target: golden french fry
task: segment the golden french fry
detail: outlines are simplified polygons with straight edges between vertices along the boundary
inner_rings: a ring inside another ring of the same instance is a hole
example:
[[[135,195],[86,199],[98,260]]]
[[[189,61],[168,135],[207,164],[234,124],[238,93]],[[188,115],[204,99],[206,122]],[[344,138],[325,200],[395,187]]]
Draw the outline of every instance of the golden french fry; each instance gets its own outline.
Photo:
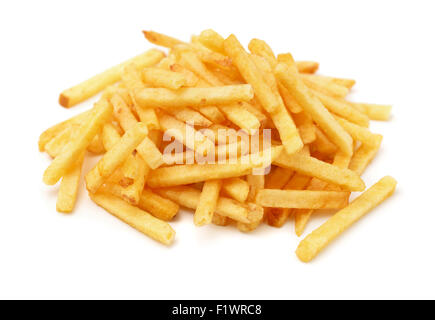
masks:
[[[140,197],[144,188],[145,183],[150,170],[146,163],[138,153],[134,157],[135,160],[132,166],[136,170],[131,174],[126,176],[132,179],[133,183],[132,183],[124,188],[121,193],[122,198],[128,202],[134,205],[139,205]]]
[[[144,123],[150,131],[151,130],[159,130],[161,129],[159,121],[156,113],[154,109],[150,108],[142,108],[138,107],[136,110],[138,114],[140,121]]]
[[[246,200],[248,196],[249,190],[249,184],[244,180],[240,178],[231,178],[223,180],[222,191],[229,196],[234,199],[242,203],[244,203]]]
[[[77,162],[73,166],[70,171],[66,173],[63,177],[61,181],[57,199],[56,208],[58,212],[69,213],[73,210],[76,202],[81,172],[84,156],[82,153]]]
[[[88,151],[95,154],[103,154],[105,151],[104,144],[103,146],[101,135],[99,134],[97,134],[90,143],[87,148]]]
[[[203,31],[202,31],[200,35],[199,36],[199,41],[205,46],[211,50],[218,52],[225,55],[225,51],[223,46],[224,38],[212,29],[208,29]]]
[[[308,74],[303,75],[308,78],[312,78],[317,80],[314,81],[323,82],[326,84],[333,83],[347,88],[350,89],[355,85],[356,81],[352,79],[341,78],[322,76],[320,75]]]
[[[247,155],[238,159],[237,163],[217,164],[196,164],[180,165],[168,167],[161,167],[151,172],[148,178],[147,185],[152,188],[169,187],[200,182],[208,180],[223,179],[243,176],[250,173],[253,168],[262,167],[267,167],[268,163],[276,158],[282,152],[282,147],[272,147],[270,151],[270,158],[264,153],[260,153],[257,155]]]
[[[180,88],[186,84],[186,80],[182,74],[178,73],[157,68],[146,68],[142,70],[142,78],[145,83],[154,87],[161,87],[175,90]]]
[[[337,146],[331,142],[325,134],[317,127],[315,127],[315,131],[316,139],[312,142],[311,146],[312,146],[314,151],[317,151],[321,153],[326,155],[330,155],[336,153],[337,151]]]
[[[361,178],[353,171],[346,169],[342,169],[312,157],[304,155],[299,153],[291,155],[287,155],[284,151],[273,162],[273,164],[294,170],[308,176],[315,177],[330,183],[338,185],[349,191],[361,191],[365,189],[365,185]]]
[[[69,127],[74,124],[79,124],[88,117],[92,110],[88,110],[60,123],[57,124],[44,131],[40,136],[38,142],[39,151],[44,151],[45,149],[46,144],[50,142],[52,139],[56,137],[63,131],[68,127]]]
[[[380,143],[378,146],[374,146],[366,145],[363,144],[357,149],[352,158],[349,165],[349,169],[355,172],[356,174],[361,175],[367,167],[377,153],[380,147]]]
[[[227,55],[231,57],[234,63],[237,67],[247,83],[251,84],[257,97],[265,110],[268,112],[272,112],[278,109],[280,103],[278,97],[273,92],[269,86],[265,81],[261,73],[256,66],[247,53],[243,48],[240,43],[234,35],[230,35],[224,42],[224,48]]]
[[[230,105],[226,105],[220,106],[220,109],[230,121],[248,133],[254,134],[260,127],[260,123],[257,117],[240,105],[238,104],[234,104]]]
[[[154,170],[155,169],[159,167],[164,163],[163,160],[163,155],[154,143],[150,138],[146,137],[136,148],[137,153],[141,156],[149,167]]]
[[[319,92],[329,96],[340,98],[344,98],[349,92],[349,90],[347,87],[341,86],[332,82],[328,83],[323,82],[323,81],[316,78],[311,77],[304,74],[300,74],[300,77],[307,87],[317,92]]]
[[[333,240],[354,223],[367,213],[393,194],[397,183],[395,179],[389,176],[386,176],[376,183],[348,205],[348,206],[338,212],[317,229],[301,241],[296,251],[296,254],[301,261],[306,262],[310,261]]]
[[[53,158],[60,154],[62,150],[65,146],[67,144],[70,142],[71,138],[75,133],[76,132],[78,127],[79,127],[79,124],[71,124],[71,125],[67,127],[47,143],[44,148],[46,153],[48,154]]]
[[[278,82],[277,84],[279,92],[287,109],[294,114],[298,114],[299,113],[303,110],[295,99],[289,92],[286,87],[283,86],[281,82]]]
[[[200,197],[195,211],[194,218],[194,222],[196,226],[201,226],[212,223],[213,214],[216,208],[217,203],[222,185],[222,180],[209,180],[204,183]]]
[[[307,114],[311,116],[314,121],[319,125],[328,137],[345,153],[352,154],[353,150],[352,143],[352,139],[349,135],[337,122],[323,105],[310,91],[299,78],[297,72],[294,67],[290,67],[283,63],[279,63],[275,69],[275,74],[295,98]]]
[[[114,95],[113,95],[110,101],[112,104],[114,108],[114,116],[116,120],[117,120],[124,131],[124,132],[135,125],[138,121],[130,109],[120,95],[116,94]]]
[[[154,65],[164,57],[164,53],[156,49],[152,49],[148,51],[124,62],[101,73],[81,83],[62,92],[59,98],[59,103],[63,106],[67,108],[71,107],[93,96],[104,89],[106,87],[120,80],[122,71],[123,71],[124,67],[132,63],[138,66],[138,68],[142,68]]]
[[[256,200],[258,204],[265,207],[307,209],[337,209],[343,207],[343,202],[349,197],[347,192],[325,191],[295,190],[263,189],[258,192]]]
[[[45,170],[43,179],[45,184],[54,185],[62,176],[68,172],[78,157],[82,154],[94,137],[101,129],[105,122],[109,119],[112,114],[113,110],[112,106],[105,100],[101,100],[96,103],[92,111],[87,118],[81,125],[78,130],[78,132],[70,142],[63,148],[61,153],[53,160],[49,167]]]
[[[356,103],[350,102],[350,104],[356,108],[356,109],[365,113],[371,120],[375,120],[386,121],[390,118],[391,108],[393,108],[389,105],[367,104],[369,103]]]
[[[196,126],[203,127],[208,127],[212,125],[213,124],[210,120],[203,116],[200,112],[193,110],[189,108],[180,108],[178,109],[172,109],[166,110],[166,111],[177,119],[181,121],[186,123],[188,122],[192,123]]]
[[[295,173],[291,170],[284,168],[278,167],[274,167],[270,173],[266,178],[265,183],[265,188],[270,189],[280,189],[284,187],[285,185],[290,179],[294,174]]]
[[[116,196],[102,193],[98,193],[94,194],[90,194],[91,199],[98,205],[106,210],[110,213],[139,231],[153,239],[169,246],[173,241],[175,234],[175,232],[169,224],[152,216],[152,215],[145,211],[131,205]]]
[[[177,45],[183,44],[185,43],[181,41],[172,37],[159,33],[152,31],[143,31],[143,33],[146,39],[150,42],[154,44],[168,48],[172,48]]]
[[[145,188],[142,193],[140,198],[139,207],[144,210],[149,212],[155,217],[165,221],[169,221],[173,219],[174,216],[178,213],[179,209],[179,205],[173,201],[160,196],[150,190]]]
[[[115,170],[118,166],[122,164],[139,144],[147,135],[148,131],[145,125],[141,123],[137,123],[135,126],[128,130],[116,144],[110,149],[107,152],[99,161],[95,167],[86,175],[86,184],[88,189],[91,193],[95,193],[102,184]]]
[[[316,72],[319,66],[319,64],[318,62],[310,61],[296,61],[296,66],[299,72],[302,73],[306,73],[311,74]]]
[[[353,139],[359,141],[364,144],[373,147],[377,147],[381,144],[382,140],[382,135],[373,133],[366,128],[355,124],[348,121],[342,118],[336,117],[337,120],[342,127],[351,135]]]
[[[191,209],[195,210],[197,207],[199,202],[201,191],[191,187],[181,186],[183,187],[177,187],[157,189],[154,191],[162,196],[167,198],[177,203],[181,206]],[[215,213],[232,219],[238,221],[245,223],[249,223],[249,211],[248,206],[240,203],[234,200],[220,196],[218,200],[216,206]]]
[[[253,97],[252,86],[245,84],[240,85],[236,85],[205,88],[182,88],[176,91],[172,91],[168,89],[160,88],[146,88],[139,92],[135,97],[140,106],[145,107],[169,107],[173,108],[192,107],[202,107],[208,105],[216,105],[229,104],[241,101],[250,101]]]
[[[304,144],[308,144],[311,143],[316,140],[316,127],[311,118],[303,112],[299,112],[301,113],[293,114],[292,117],[299,132],[299,134]]]
[[[369,118],[365,114],[358,111],[357,109],[353,108],[348,104],[337,99],[324,94],[320,92],[313,91],[326,108],[331,112],[348,120],[354,123],[364,127],[368,127],[369,123]]]

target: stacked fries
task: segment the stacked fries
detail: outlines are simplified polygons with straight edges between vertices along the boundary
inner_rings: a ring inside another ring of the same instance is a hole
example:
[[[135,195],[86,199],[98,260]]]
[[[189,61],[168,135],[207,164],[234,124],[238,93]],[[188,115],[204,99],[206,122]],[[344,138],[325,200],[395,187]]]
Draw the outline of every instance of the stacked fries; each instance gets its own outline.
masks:
[[[172,244],[175,232],[169,224],[182,206],[194,210],[193,222],[197,227],[213,223],[222,226],[233,225],[243,232],[253,231],[263,222],[275,227],[282,227],[290,218],[294,218],[296,235],[302,234],[311,216],[321,209],[338,210],[328,221],[301,241],[295,254],[304,262],[310,261],[335,237],[394,192],[396,181],[387,175],[349,204],[351,191],[364,191],[366,185],[360,177],[380,148],[382,136],[368,130],[370,120],[388,120],[391,106],[350,102],[344,98],[355,84],[355,80],[317,75],[318,62],[295,61],[290,53],[276,55],[265,41],[251,39],[247,52],[234,35],[224,38],[212,30],[206,30],[187,43],[152,31],[144,31],[145,37],[152,43],[169,49],[168,54],[154,48],[61,93],[58,103],[69,108],[101,92],[101,96],[92,109],[51,127],[42,133],[39,140],[39,150],[47,152],[54,159],[44,173],[43,182],[52,186],[61,179],[56,209],[60,212],[72,212],[76,201],[83,163],[88,152],[103,155],[95,167],[85,174],[86,187],[92,200],[112,214],[148,236],[166,245]]]

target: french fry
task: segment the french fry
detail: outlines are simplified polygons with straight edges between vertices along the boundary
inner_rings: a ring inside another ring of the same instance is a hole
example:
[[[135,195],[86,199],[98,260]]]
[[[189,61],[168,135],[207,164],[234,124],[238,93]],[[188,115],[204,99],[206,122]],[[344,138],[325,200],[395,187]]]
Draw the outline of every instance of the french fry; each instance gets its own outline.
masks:
[[[168,89],[160,88],[146,88],[139,92],[135,97],[140,106],[145,107],[168,107],[172,108],[193,107],[200,107],[208,105],[223,105],[241,101],[250,101],[253,97],[252,86],[244,84],[242,85],[225,86],[206,88],[182,88],[174,92]]]
[[[281,153],[282,149],[281,147],[272,147],[270,154],[270,159],[262,153],[255,155],[247,155],[238,159],[237,163],[233,164],[202,164],[182,165],[167,167],[161,167],[151,172],[148,178],[147,183],[149,187],[156,188],[176,186],[200,182],[208,180],[223,179],[243,176],[250,173],[253,168],[262,167],[266,167],[269,161],[273,161]]]
[[[271,172],[266,178],[265,183],[265,188],[270,189],[280,189],[284,187],[285,185],[290,179],[294,174],[295,173],[291,170],[284,168],[278,167],[274,167]]]
[[[175,234],[175,232],[168,223],[154,217],[147,212],[131,205],[116,196],[100,193],[90,194],[91,199],[98,205],[106,210],[113,215],[149,237],[166,245],[170,245],[173,241]]]
[[[45,148],[45,152],[51,156],[53,158],[60,154],[62,150],[68,142],[70,142],[71,138],[77,130],[79,126],[79,124],[73,124],[67,127],[47,143],[44,148]]]
[[[348,168],[357,174],[360,175],[364,172],[368,165],[373,159],[377,153],[380,147],[380,143],[378,146],[372,146],[362,144],[356,151],[351,160]]]
[[[146,39],[150,42],[154,44],[168,48],[172,48],[176,46],[177,45],[183,44],[185,43],[181,41],[172,37],[159,33],[152,31],[143,31],[143,33]]]
[[[330,155],[333,154],[337,152],[337,146],[331,142],[325,134],[317,127],[315,127],[315,132],[316,138],[311,144],[314,150],[326,155]]]
[[[171,109],[167,110],[167,112],[179,120],[186,123],[189,122],[193,123],[196,126],[204,127],[208,127],[212,125],[213,124],[210,120],[203,116],[200,112],[193,110],[189,108],[182,108],[178,109]]]
[[[299,112],[301,113],[293,114],[292,117],[299,132],[299,134],[304,144],[308,144],[311,143],[316,140],[316,127],[311,118],[304,113],[305,112]]]
[[[144,188],[145,182],[149,173],[150,169],[149,168],[139,153],[134,156],[135,161],[132,166],[136,171],[124,176],[130,177],[132,180],[134,182],[124,188],[121,193],[122,198],[129,203],[134,205],[138,205],[142,191]]]
[[[225,55],[225,51],[223,46],[224,38],[212,29],[208,29],[203,31],[202,31],[198,38],[201,43],[205,46],[211,50],[218,52]]]
[[[142,68],[154,65],[164,57],[164,53],[156,49],[152,49],[148,51],[107,70],[79,84],[64,91],[60,95],[59,100],[59,104],[67,108],[71,107],[93,96],[108,86],[120,80],[122,72],[125,66],[134,63],[138,68]]]
[[[44,184],[53,185],[58,182],[60,178],[68,172],[78,157],[82,154],[94,137],[101,129],[104,124],[112,114],[113,110],[112,106],[105,100],[101,100],[96,103],[91,113],[81,125],[73,140],[72,140],[63,148],[61,153],[56,157],[45,171],[43,178]]]
[[[244,203],[246,200],[248,196],[249,190],[249,184],[244,180],[240,178],[231,178],[223,180],[222,191],[229,196],[234,199],[242,203]]]
[[[231,57],[234,63],[237,67],[247,83],[251,84],[254,90],[255,94],[266,111],[270,113],[278,109],[280,103],[278,97],[273,93],[271,89],[265,81],[261,73],[234,35],[230,35],[224,42],[224,48],[227,55]]]
[[[285,87],[279,82],[278,82],[277,86],[282,99],[287,109],[294,114],[298,114],[299,113],[303,110],[295,99],[289,92],[286,87]]]
[[[339,100],[319,92],[314,91],[315,94],[327,109],[331,112],[348,120],[354,123],[364,127],[368,127],[369,123],[369,118],[365,114],[358,111],[357,109],[353,108],[348,104]]]
[[[344,98],[349,92],[349,88],[330,82],[331,83],[326,83],[321,80],[319,82],[319,79],[308,76],[304,74],[300,74],[300,77],[307,87],[317,92],[319,92],[329,96],[340,98]]]
[[[350,89],[355,85],[356,81],[352,79],[340,78],[323,76],[319,75],[310,74],[306,74],[305,77],[308,78],[317,79],[314,81],[323,82],[326,84],[333,83],[347,88]]]
[[[200,132],[196,130],[192,127],[168,115],[162,114],[159,118],[160,124],[163,129],[169,134],[169,133],[178,141],[184,145],[188,148],[196,151],[204,155],[214,148],[214,144],[205,136]]]
[[[142,193],[140,198],[139,207],[146,211],[150,212],[154,216],[159,219],[166,221],[172,220],[174,216],[178,213],[179,209],[179,205],[176,203],[170,200],[160,196],[150,190],[145,188]]]
[[[69,213],[73,211],[76,202],[78,191],[79,183],[81,175],[81,171],[84,157],[84,154],[82,154],[77,161],[73,166],[70,171],[66,173],[63,177],[61,181],[57,199],[56,208],[58,212]]]
[[[201,226],[212,223],[213,214],[216,208],[217,203],[222,185],[222,180],[209,180],[204,183],[200,197],[195,211],[194,218],[194,224],[197,226]]]
[[[126,131],[130,128],[134,126],[138,121],[130,109],[121,97],[117,94],[113,95],[110,101],[112,104],[114,108],[114,116],[115,118],[119,123],[124,131]]]
[[[142,70],[142,78],[145,83],[154,87],[161,87],[176,90],[186,85],[186,80],[182,74],[178,73],[157,68],[146,68]]]
[[[355,124],[348,121],[344,119],[337,117],[336,119],[343,128],[351,135],[353,139],[359,141],[364,144],[373,147],[377,147],[381,144],[382,140],[382,135],[373,133],[366,128]]]
[[[308,262],[315,258],[319,252],[325,248],[326,246],[354,223],[394,193],[397,182],[394,178],[387,176],[380,180],[348,205],[347,207],[339,211],[322,225],[301,241],[296,251],[296,254],[301,261]]]
[[[102,139],[100,134],[97,134],[92,140],[88,146],[87,149],[89,152],[96,154],[101,154],[105,152],[105,150],[104,146],[102,142]]]
[[[179,73],[182,75],[185,80],[185,86],[188,87],[194,87],[198,84],[199,78],[191,71],[178,63],[172,63],[169,67],[170,70],[174,72]]]
[[[116,144],[110,149],[107,152],[99,161],[95,167],[86,175],[86,184],[88,189],[91,193],[95,193],[109,175],[110,176],[118,166],[122,164],[133,151],[146,136],[148,131],[145,125],[141,123],[137,123],[135,126],[128,130]]]
[[[366,103],[355,103],[351,102],[349,103],[357,109],[365,113],[370,119],[371,120],[375,120],[386,121],[390,118],[391,108],[393,108],[389,105],[368,104]]]
[[[181,186],[183,187],[177,187],[157,189],[154,191],[162,196],[167,198],[177,203],[181,206],[191,209],[196,210],[199,202],[201,191],[191,187]],[[215,213],[241,222],[248,223],[250,222],[249,217],[249,211],[247,205],[244,205],[234,200],[220,196],[218,200],[216,206]]]
[[[46,144],[50,142],[52,139],[56,137],[63,131],[68,127],[69,127],[74,124],[79,124],[88,117],[92,110],[88,110],[60,123],[53,126],[43,132],[40,136],[38,142],[39,151],[44,151],[45,149]]]
[[[319,100],[315,97],[298,77],[297,71],[292,67],[290,67],[283,63],[279,63],[275,69],[275,74],[295,98],[307,114],[309,114],[312,118],[322,129],[331,140],[335,144],[345,153],[352,154],[353,149],[352,144],[352,139],[349,135],[337,122]]]
[[[347,169],[342,169],[312,157],[304,155],[299,153],[291,155],[287,155],[286,153],[281,153],[273,162],[273,164],[286,168],[294,170],[308,176],[315,177],[330,183],[338,185],[349,191],[361,191],[365,189],[365,184],[355,172]]]
[[[299,72],[302,73],[306,73],[311,74],[316,72],[319,66],[319,64],[318,62],[310,61],[296,61],[296,66]]]
[[[297,236],[301,236],[311,216],[315,209],[299,209],[294,211],[295,223],[295,232]],[[307,190],[319,191],[323,190],[337,191],[341,191],[339,187],[338,190],[334,188],[330,188],[334,185],[328,185],[328,183],[313,177],[307,187]],[[337,152],[334,158],[333,165],[339,168],[343,169],[347,168],[350,162],[351,156],[345,154],[341,152]],[[348,202],[345,198],[344,204]]]
[[[144,123],[150,131],[151,130],[159,130],[161,129],[159,121],[156,113],[154,109],[150,108],[142,108],[138,107],[136,110],[138,114],[140,121]]]
[[[164,163],[163,160],[163,156],[159,149],[157,147],[152,140],[147,137],[145,137],[143,141],[135,148],[137,152],[150,168],[154,170],[155,169],[159,167]]]
[[[347,192],[325,191],[295,190],[263,189],[258,192],[257,197],[257,203],[265,207],[307,209],[338,209],[343,207],[343,202],[349,197]]]
[[[248,133],[254,134],[260,127],[260,123],[257,117],[243,107],[238,104],[234,104],[230,105],[226,105],[220,106],[220,109],[230,121]]]

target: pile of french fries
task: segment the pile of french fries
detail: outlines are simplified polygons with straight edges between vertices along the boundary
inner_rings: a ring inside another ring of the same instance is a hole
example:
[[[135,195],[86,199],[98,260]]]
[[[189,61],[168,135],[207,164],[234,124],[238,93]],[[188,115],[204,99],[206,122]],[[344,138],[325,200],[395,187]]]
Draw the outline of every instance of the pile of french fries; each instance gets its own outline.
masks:
[[[97,94],[102,93],[93,108],[48,129],[40,135],[39,150],[47,152],[53,159],[43,176],[43,181],[50,186],[60,182],[56,210],[66,213],[72,212],[76,201],[84,161],[88,153],[102,155],[95,167],[85,174],[86,187],[92,200],[112,214],[148,236],[166,245],[173,243],[175,232],[169,224],[181,207],[194,210],[193,222],[197,227],[212,223],[221,226],[233,225],[243,232],[253,231],[262,223],[281,228],[290,218],[294,220],[296,235],[301,236],[311,216],[323,209],[337,210],[326,222],[300,242],[295,254],[304,262],[310,261],[334,238],[394,192],[396,181],[387,175],[349,204],[351,191],[365,191],[365,184],[360,177],[380,148],[382,136],[368,130],[370,120],[388,120],[391,106],[350,102],[345,97],[355,84],[354,80],[314,74],[320,64],[309,61],[295,61],[290,53],[275,55],[266,42],[258,39],[250,40],[247,52],[234,35],[224,38],[213,30],[206,30],[187,43],[153,31],[144,31],[145,38],[152,43],[169,49],[168,53],[152,49],[62,92],[58,101],[62,106],[69,108]],[[210,160],[210,156],[226,161],[203,161],[205,156]],[[178,147],[168,153],[169,146]],[[253,144],[254,136],[260,143]]]

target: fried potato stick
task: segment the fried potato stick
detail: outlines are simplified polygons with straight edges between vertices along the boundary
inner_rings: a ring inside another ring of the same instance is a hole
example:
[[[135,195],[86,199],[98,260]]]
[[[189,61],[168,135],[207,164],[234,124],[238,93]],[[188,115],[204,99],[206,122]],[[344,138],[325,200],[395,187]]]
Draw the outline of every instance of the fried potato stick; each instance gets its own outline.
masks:
[[[354,223],[394,193],[397,182],[394,178],[387,176],[380,180],[348,205],[348,206],[338,212],[317,229],[315,230],[304,239],[300,243],[296,251],[296,254],[301,261],[308,262],[315,258],[319,252],[325,248],[326,246]]]
[[[106,210],[113,215],[149,237],[166,245],[170,245],[173,241],[175,234],[175,232],[168,223],[154,217],[147,212],[129,204],[118,197],[109,194],[99,193],[94,194],[90,194],[91,199],[98,205]]]
[[[124,67],[130,64],[134,63],[138,68],[142,68],[154,65],[164,57],[164,53],[156,49],[152,49],[148,51],[124,62],[101,73],[79,84],[64,91],[60,95],[59,100],[59,104],[67,108],[71,107],[93,96],[108,86],[120,80]]]
[[[246,200],[248,196],[249,190],[249,184],[244,180],[240,178],[230,178],[223,180],[223,182],[222,191],[229,196],[234,199],[242,203],[244,203]]]
[[[222,180],[209,180],[204,182],[204,183],[197,207],[194,214],[194,224],[197,226],[203,226],[212,222],[213,214],[215,211],[220,192],[222,185]]]
[[[101,100],[96,103],[91,113],[81,125],[76,136],[63,148],[61,153],[56,157],[45,171],[43,178],[44,184],[53,185],[64,175],[68,172],[75,162],[84,151],[97,133],[100,131],[105,122],[109,119],[112,114],[113,108],[106,100]]]
[[[69,172],[64,175],[61,181],[58,193],[57,199],[56,208],[58,212],[69,213],[73,211],[77,198],[79,184],[84,156],[83,153],[72,167]]]

